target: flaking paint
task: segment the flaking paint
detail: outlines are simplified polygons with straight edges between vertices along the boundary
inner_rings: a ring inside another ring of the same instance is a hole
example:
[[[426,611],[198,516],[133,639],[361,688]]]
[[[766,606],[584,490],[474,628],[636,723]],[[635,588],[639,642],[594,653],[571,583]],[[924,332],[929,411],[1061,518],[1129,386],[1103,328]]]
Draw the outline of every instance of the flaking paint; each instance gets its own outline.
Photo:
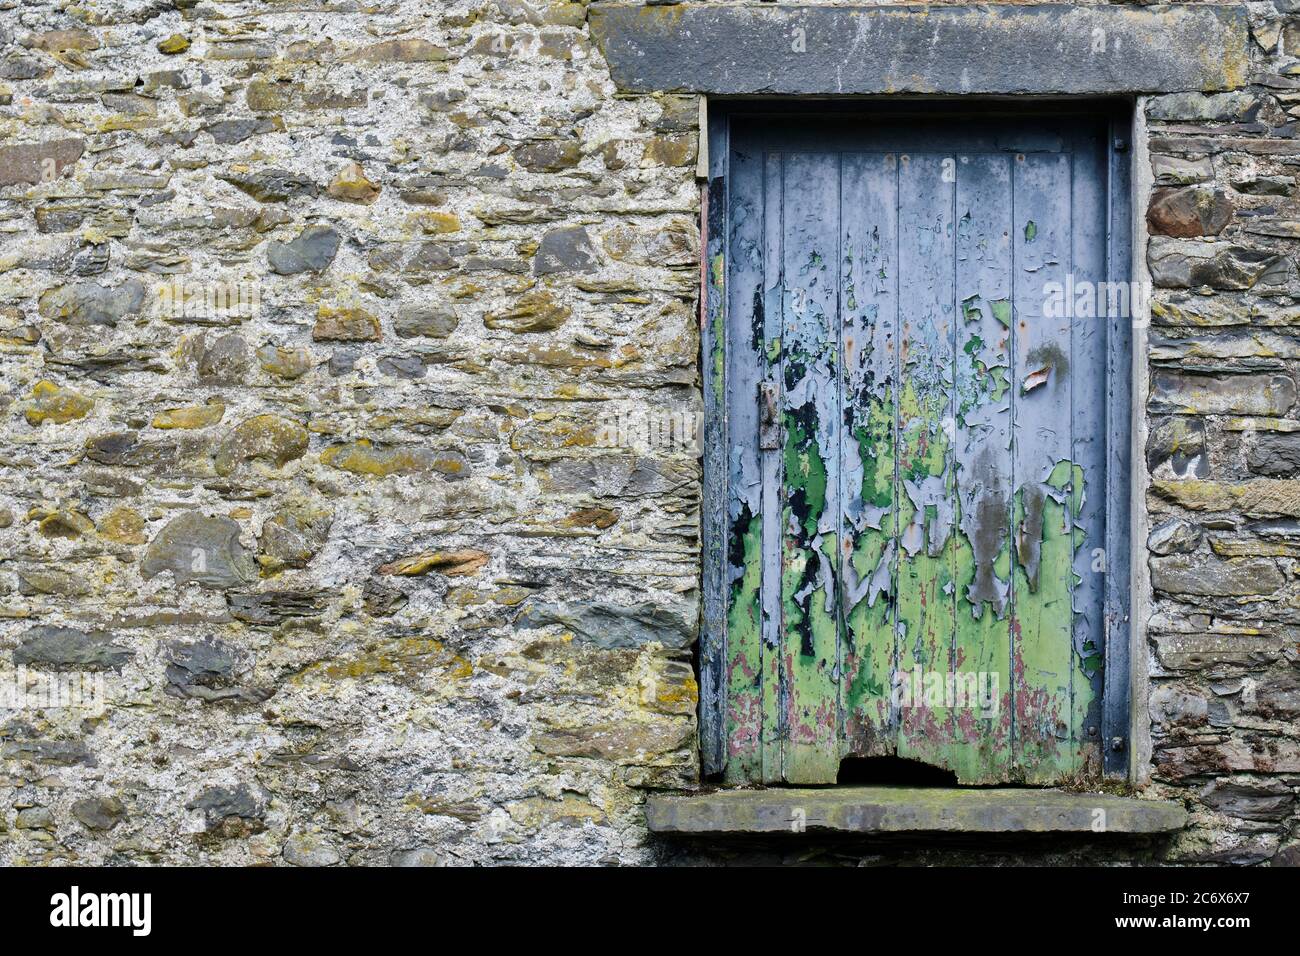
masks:
[[[743,533],[733,537],[730,560],[761,564],[765,547],[779,548],[779,602],[764,613],[764,578],[749,567],[733,574],[729,603],[731,704],[728,779],[832,783],[841,757],[893,753],[952,768],[965,783],[1050,782],[1088,762],[1079,724],[1090,711],[1100,659],[1097,643],[1075,625],[1076,559],[1092,545],[1080,520],[1086,469],[1070,459],[1070,427],[1054,431],[1041,412],[1070,401],[1071,339],[1032,341],[1015,306],[1025,282],[1067,267],[1069,218],[1047,207],[1017,222],[992,222],[990,216],[1010,216],[1012,182],[1048,196],[1069,172],[1056,155],[1034,155],[1018,170],[1009,154],[987,161],[973,181],[987,196],[937,191],[938,157],[901,154],[866,160],[774,153],[763,156],[765,216],[743,197],[744,216],[761,218],[763,236],[732,243],[746,287],[731,300],[751,303],[732,328],[743,328],[758,376],[780,382],[783,442],[775,455],[776,542],[753,530],[770,480],[762,462],[764,493],[733,468],[733,499],[745,501]],[[894,676],[916,668],[954,675],[990,672],[1000,676],[1000,700],[993,716],[942,707],[897,708],[890,702]],[[866,224],[852,220],[858,203],[892,183],[903,220]],[[836,176],[849,205],[809,210],[799,183]],[[1044,458],[1022,448],[1017,483],[1009,479],[1014,435],[1064,452]],[[1010,275],[1011,244],[1026,252]],[[1022,387],[1040,368],[1049,370],[1032,389]],[[953,275],[933,265],[954,261]]]

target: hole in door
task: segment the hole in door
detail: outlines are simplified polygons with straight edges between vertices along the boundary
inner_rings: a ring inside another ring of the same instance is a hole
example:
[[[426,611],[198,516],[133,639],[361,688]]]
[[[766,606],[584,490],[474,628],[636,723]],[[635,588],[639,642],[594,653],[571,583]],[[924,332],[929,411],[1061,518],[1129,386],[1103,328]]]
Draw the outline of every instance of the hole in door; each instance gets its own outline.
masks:
[[[889,756],[849,757],[840,761],[836,784],[879,785],[889,785],[919,787],[956,787],[959,780],[954,772],[913,760]]]

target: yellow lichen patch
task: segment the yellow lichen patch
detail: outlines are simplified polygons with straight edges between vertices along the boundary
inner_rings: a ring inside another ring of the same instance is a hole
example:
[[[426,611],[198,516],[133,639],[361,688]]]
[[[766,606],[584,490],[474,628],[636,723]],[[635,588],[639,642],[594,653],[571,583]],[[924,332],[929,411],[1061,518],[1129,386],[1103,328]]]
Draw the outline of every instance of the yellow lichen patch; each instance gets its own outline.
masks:
[[[379,646],[368,648],[353,655],[314,664],[293,678],[293,683],[301,684],[313,678],[325,678],[331,681],[365,678],[381,674],[389,674],[410,677],[441,669],[450,679],[463,680],[473,675],[473,667],[466,659],[444,647],[442,643],[434,639],[419,637],[410,637],[385,642]]]
[[[73,510],[59,510],[48,515],[41,520],[38,525],[38,532],[43,536],[49,538],[76,539],[83,535],[92,533],[95,529],[94,523],[85,515]]]
[[[377,341],[381,336],[379,321],[374,315],[363,309],[354,307],[336,308],[322,304],[318,309],[317,319],[313,332],[313,339],[317,341]]]
[[[330,663],[321,670],[324,675],[334,680],[362,678],[376,674],[393,672],[397,666],[391,659],[379,654],[367,654],[352,659]]]
[[[1242,540],[1229,540],[1214,538],[1210,541],[1211,548],[1216,555],[1227,558],[1258,557],[1300,557],[1300,544],[1287,541],[1271,541],[1254,539]]]
[[[678,682],[658,681],[652,686],[647,705],[650,709],[665,713],[694,713],[698,703],[698,685],[693,676],[688,675]]]
[[[155,429],[199,429],[219,423],[224,416],[225,406],[221,401],[214,399],[203,405],[183,407],[164,410],[154,417],[151,423]]]
[[[37,383],[32,390],[30,399],[24,405],[24,414],[28,423],[34,426],[40,425],[48,421],[57,424],[61,424],[86,417],[94,406],[94,400],[72,390],[59,387],[54,383],[44,380]]]
[[[409,216],[407,222],[409,227],[416,228],[426,234],[446,234],[458,232],[462,227],[459,219],[455,214],[435,211],[415,214]]]
[[[534,419],[537,425],[521,427],[511,437],[511,447],[515,450],[524,452],[575,448],[595,448],[607,443],[606,429],[600,422],[579,421],[569,418],[558,419],[540,413]]]
[[[1285,419],[1262,417],[1237,417],[1224,420],[1222,426],[1226,432],[1283,432],[1287,433],[1300,431],[1300,422],[1289,419]]]
[[[381,187],[368,179],[363,169],[359,164],[352,162],[344,166],[336,175],[326,190],[331,197],[343,201],[364,204],[373,203],[380,195]]]
[[[376,415],[367,422],[369,426],[376,429],[387,429],[396,424],[444,429],[451,425],[464,414],[464,409],[449,409],[420,407],[393,410]]]
[[[465,469],[464,459],[454,452],[433,450],[422,447],[390,448],[378,448],[365,438],[352,443],[329,447],[321,453],[321,461],[325,465],[354,473],[378,477],[434,471],[450,475],[460,475]]]
[[[589,369],[605,369],[613,367],[614,363],[608,358],[598,353],[592,354],[582,350],[559,347],[531,347],[526,350],[501,353],[500,357],[504,362],[514,365],[533,365],[546,368]]]
[[[403,803],[403,808],[429,815],[449,816],[467,822],[476,822],[482,818],[483,812],[479,806],[471,801],[463,800],[432,799],[417,793],[411,793]]]
[[[64,29],[62,30],[52,30],[34,35],[28,42],[32,47],[52,54],[95,50],[100,48],[100,41],[93,33],[79,29]]]
[[[569,308],[557,302],[549,291],[539,290],[521,295],[510,308],[485,314],[483,322],[488,329],[509,331],[519,334],[551,331],[563,325],[572,314]]]
[[[0,306],[0,344],[25,345],[34,345],[41,340],[41,330],[35,325],[29,323],[21,310],[13,306]],[[37,220],[40,224],[44,218],[38,209]],[[0,87],[0,102],[4,93]]]
[[[473,299],[486,291],[486,287],[481,283],[472,281],[457,280],[444,283],[447,295],[453,299]]]
[[[261,367],[270,374],[284,379],[297,379],[310,370],[314,361],[310,352],[304,348],[289,348],[273,346],[268,344],[257,351],[257,356]]]
[[[475,549],[461,549],[450,551],[427,552],[403,558],[380,567],[379,573],[388,575],[413,576],[435,571],[450,577],[467,576],[475,573],[487,564],[490,557],[488,553]]]
[[[418,63],[439,62],[448,58],[447,50],[423,38],[401,38],[383,41],[359,49],[349,54],[344,58],[345,62],[388,63]]]
[[[307,450],[309,439],[307,430],[300,423],[272,414],[263,414],[251,418],[239,424],[223,439],[215,457],[214,467],[217,475],[228,476],[243,462],[251,460],[263,461],[276,468],[280,468],[303,455]]]
[[[697,137],[693,134],[654,136],[646,143],[641,166],[659,165],[672,167],[685,165],[695,162]]]
[[[122,114],[114,114],[98,122],[96,126],[99,132],[104,133],[123,131],[136,131],[155,128],[163,125],[161,120],[151,116],[130,116]]]
[[[580,826],[588,821],[599,823],[605,820],[605,813],[591,804],[587,798],[576,793],[566,792],[558,800],[542,797],[531,797],[506,805],[506,811],[517,824],[530,830],[552,824],[559,824],[567,826]]]
[[[561,527],[572,528],[593,527],[604,530],[610,527],[618,520],[619,512],[614,509],[592,507],[579,509],[557,522]]]
[[[666,656],[661,652],[648,647],[641,652],[635,667],[635,676],[631,683],[623,684],[618,695],[623,705],[666,715],[682,715],[694,713],[697,707],[699,690],[693,666],[689,662]]]
[[[191,44],[190,40],[182,34],[174,34],[157,44],[156,49],[161,53],[168,55],[173,55],[182,53],[188,50]]]
[[[134,545],[147,543],[148,537],[145,530],[145,520],[135,511],[129,507],[119,506],[112,511],[101,520],[98,530],[99,536],[121,544]]]
[[[530,588],[516,586],[506,586],[492,590],[480,590],[463,586],[450,589],[445,598],[447,604],[456,607],[468,607],[494,604],[510,607],[519,606],[532,592]]]
[[[1176,503],[1191,510],[1204,511],[1234,511],[1255,516],[1300,516],[1300,480],[1254,479],[1240,483],[1233,484],[1204,480],[1161,480],[1152,482],[1152,490],[1156,496]]]

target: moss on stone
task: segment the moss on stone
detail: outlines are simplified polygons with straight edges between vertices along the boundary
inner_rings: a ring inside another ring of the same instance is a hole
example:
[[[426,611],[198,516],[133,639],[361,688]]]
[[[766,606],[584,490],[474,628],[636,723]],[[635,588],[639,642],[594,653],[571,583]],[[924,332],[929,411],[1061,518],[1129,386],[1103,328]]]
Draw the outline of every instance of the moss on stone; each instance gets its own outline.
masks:
[[[29,399],[23,406],[24,417],[30,425],[36,426],[49,422],[53,424],[63,424],[86,417],[94,407],[95,401],[69,388],[63,388],[50,381],[40,381],[33,388]]]

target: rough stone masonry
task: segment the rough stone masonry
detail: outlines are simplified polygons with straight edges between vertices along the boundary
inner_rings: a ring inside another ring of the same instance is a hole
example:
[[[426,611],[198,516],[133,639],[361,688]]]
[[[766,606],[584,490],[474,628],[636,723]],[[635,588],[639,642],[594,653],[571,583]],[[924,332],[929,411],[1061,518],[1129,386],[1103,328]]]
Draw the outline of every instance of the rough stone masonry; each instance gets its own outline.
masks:
[[[676,858],[645,832],[646,790],[699,786],[693,649],[698,623],[700,474],[696,447],[608,430],[608,422],[692,422],[699,411],[697,98],[617,92],[588,27],[588,5],[540,0],[0,0],[0,682],[12,690],[65,674],[94,675],[104,707],[13,706],[0,711],[0,864],[647,864]],[[1254,45],[1248,86],[1225,93],[1164,95],[1146,103],[1152,172],[1147,259],[1157,289],[1149,347],[1149,486],[1150,648],[1151,794],[1186,801],[1192,826],[1150,852],[1169,862],[1300,863],[1300,408],[1300,202],[1300,2],[1248,3]]]

